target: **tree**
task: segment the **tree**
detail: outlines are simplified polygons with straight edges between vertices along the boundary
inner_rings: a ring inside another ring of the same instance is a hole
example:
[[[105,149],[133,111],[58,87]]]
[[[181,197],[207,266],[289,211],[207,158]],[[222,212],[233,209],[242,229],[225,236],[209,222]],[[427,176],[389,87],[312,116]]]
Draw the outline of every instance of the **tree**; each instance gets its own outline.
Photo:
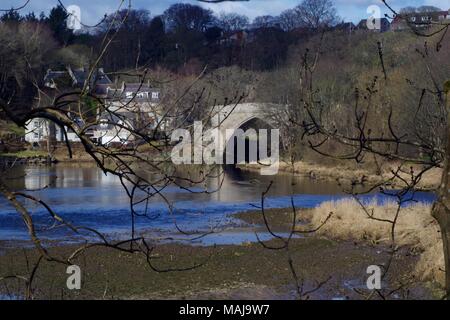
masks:
[[[339,20],[336,9],[333,2],[330,0],[303,0],[303,2],[295,8],[301,21],[303,25],[312,29],[317,29],[329,27],[335,25]]]
[[[139,10],[135,9],[127,10],[129,9],[123,9],[119,11],[109,15],[104,19],[99,27],[103,35],[111,27],[116,31],[120,33],[129,33],[130,36],[140,32],[150,24],[151,18],[151,14],[148,10],[140,9]]]
[[[267,27],[256,29],[253,34],[254,40],[250,43],[246,45],[243,62],[244,66],[253,70],[269,70],[274,68],[280,66],[285,59],[287,54],[289,43],[288,34],[281,29],[276,27]]]
[[[232,32],[246,29],[247,28],[249,24],[249,20],[247,16],[238,14],[236,13],[221,13],[218,19],[218,26],[227,32]]]
[[[111,27],[113,31],[114,40],[110,45],[109,49],[102,58],[104,67],[109,69],[118,70],[128,68],[134,68],[148,62],[149,58],[147,54],[149,47],[146,43],[151,40],[146,38],[151,22],[151,13],[147,10],[123,9],[106,17],[99,27],[98,39],[102,39],[107,35],[111,35]],[[101,41],[96,43],[97,50],[101,49]]]
[[[8,172],[16,164],[2,164],[0,179],[0,193],[20,215],[39,256],[28,274],[22,277],[10,277],[23,280],[26,288],[25,298],[29,299],[33,297],[33,277],[41,261],[58,264],[69,265],[86,250],[93,247],[104,247],[143,256],[150,269],[156,272],[177,272],[200,267],[204,262],[166,268],[154,263],[154,243],[136,232],[135,218],[140,217],[147,217],[151,220],[152,214],[144,204],[156,197],[166,198],[162,192],[168,185],[175,185],[189,192],[198,193],[200,189],[193,186],[204,185],[210,176],[218,176],[216,170],[207,167],[200,171],[198,179],[180,178],[164,151],[169,145],[155,142],[164,130],[169,137],[176,128],[190,128],[193,115],[197,115],[196,120],[209,122],[211,115],[204,110],[213,104],[204,88],[200,88],[198,92],[189,92],[203,74],[197,75],[183,87],[176,88],[182,93],[170,101],[165,101],[160,116],[142,118],[134,103],[137,98],[138,90],[126,103],[117,108],[96,97],[93,86],[85,86],[58,94],[52,99],[43,99],[41,93],[44,89],[42,82],[43,75],[34,72],[44,67],[43,56],[51,46],[51,40],[45,38],[45,28],[39,29],[32,25],[20,25],[25,28],[18,33],[13,33],[8,25],[0,23],[0,111],[2,118],[24,127],[30,121],[41,119],[51,122],[65,132],[69,131],[77,135],[84,152],[93,159],[102,171],[118,178],[130,200],[129,210],[131,222],[129,238],[123,241],[110,241],[99,232],[88,227],[75,225],[66,220],[45,203],[34,196],[31,190],[13,191],[3,173]],[[27,207],[25,201],[30,201],[44,209],[51,221],[48,229],[64,229],[70,234],[74,233],[82,237],[91,234],[90,240],[63,257],[53,254],[40,239],[41,224],[38,227],[34,217]],[[123,131],[126,135],[129,143],[116,146],[94,142],[87,131],[105,122],[115,128],[117,137]],[[89,76],[95,72],[106,51],[110,48],[112,41],[121,29],[120,27],[111,29],[104,37],[103,45],[88,71]],[[139,79],[139,87],[163,83],[149,76],[146,69],[122,73],[118,72],[116,76],[125,76]],[[93,101],[100,117],[91,117]],[[227,104],[237,104],[242,97],[227,100]],[[72,145],[66,140],[67,151],[72,157]],[[0,282],[11,278],[1,275]],[[173,206],[167,200],[168,210],[172,210]],[[33,94],[28,94],[28,88],[34,88]],[[156,160],[155,156],[161,157],[162,161]]]
[[[276,18],[270,15],[263,15],[265,16],[261,16],[255,17],[255,18],[252,23],[252,27],[255,28],[266,28],[273,27],[277,26],[278,22]]]
[[[45,19],[45,23],[47,24],[54,34],[54,38],[58,41],[59,44],[63,45],[67,45],[71,39],[73,35],[73,31],[67,27],[67,19],[69,15],[64,8],[60,5],[59,5],[51,9],[49,16]]]
[[[445,146],[445,151],[444,165],[441,182],[438,192],[438,201],[433,205],[432,215],[438,222],[440,226],[443,244],[445,267],[446,298],[449,299],[450,293],[450,208],[450,198],[449,200],[450,187],[450,118],[446,118],[447,123],[444,142]],[[446,96],[446,110],[450,110],[450,80],[444,84],[443,91]]]
[[[369,76],[363,88],[356,88],[353,93],[353,117],[344,127],[330,120],[336,119],[333,112],[326,109],[327,104],[322,101],[322,89],[315,84],[317,67],[321,56],[321,44],[313,55],[307,50],[302,61],[302,75],[300,91],[304,93],[300,105],[307,110],[307,120],[296,124],[302,127],[311,149],[322,155],[341,160],[352,160],[362,164],[370,156],[377,157],[379,161],[389,162],[395,167],[390,169],[390,175],[374,186],[356,190],[354,183],[346,191],[357,199],[361,194],[376,190],[394,199],[397,208],[391,218],[382,220],[391,228],[390,250],[393,257],[399,250],[396,231],[398,218],[405,204],[415,201],[415,192],[420,189],[420,183],[425,174],[434,168],[443,168],[442,175],[437,192],[437,199],[433,206],[432,215],[440,226],[443,245],[443,253],[445,264],[445,299],[450,297],[450,204],[449,200],[450,184],[450,120],[447,115],[450,104],[450,82],[446,82],[442,87],[437,79],[437,72],[430,68],[429,60],[432,55],[429,51],[428,45],[432,40],[436,50],[435,54],[444,54],[441,43],[450,27],[448,23],[427,36],[422,49],[416,49],[421,60],[411,65],[415,70],[422,61],[427,73],[415,82],[406,81],[410,86],[401,99],[407,99],[412,95],[416,95],[414,107],[407,115],[410,119],[409,126],[400,127],[395,123],[393,95],[399,93],[391,90],[394,76],[390,71],[392,55],[386,56],[387,47],[380,40],[377,44],[377,54],[381,71]],[[360,202],[362,208],[368,218],[380,222],[370,209]],[[383,277],[389,272],[389,267],[384,270]]]
[[[175,4],[168,8],[163,14],[165,21],[166,27],[170,30],[177,32],[184,31],[193,31],[202,32],[206,26],[214,20],[212,11],[195,5],[181,3],[179,4]]]
[[[51,33],[45,25],[33,23],[23,22],[16,27],[8,24],[0,24],[0,41],[2,45],[0,48],[0,102],[8,101],[20,111],[25,112],[31,107],[33,98],[36,93],[36,88],[32,83],[33,79],[42,79],[44,72],[50,61],[46,57],[56,48],[56,44],[52,37]]]
[[[164,17],[158,16],[152,19],[149,25],[144,34],[146,36],[143,40],[142,47],[143,54],[142,61],[147,62],[151,65],[158,63],[163,59],[164,52],[165,36],[165,28],[163,18]]]
[[[32,12],[25,15],[24,20],[27,22],[39,22],[39,18],[37,18],[34,12]]]
[[[18,12],[12,9],[3,14],[0,18],[0,21],[8,23],[8,22],[11,23],[12,22],[17,23],[21,21],[22,19],[22,18]]]
[[[303,22],[300,16],[300,14],[298,10],[294,9],[289,9],[282,12],[279,17],[280,24],[283,30],[288,31],[290,31],[296,28],[302,27],[303,26]]]

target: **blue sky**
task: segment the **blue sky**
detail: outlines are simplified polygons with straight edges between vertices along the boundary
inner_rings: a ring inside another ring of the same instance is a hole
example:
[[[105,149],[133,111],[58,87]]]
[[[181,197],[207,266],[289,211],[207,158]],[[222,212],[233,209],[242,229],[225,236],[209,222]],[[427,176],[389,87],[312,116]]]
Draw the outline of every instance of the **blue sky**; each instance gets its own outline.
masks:
[[[236,12],[247,15],[251,18],[261,15],[276,15],[286,9],[294,7],[302,1],[300,0],[251,0],[248,2],[226,2],[218,4],[207,4],[198,2],[194,0],[132,0],[132,6],[135,8],[143,8],[148,10],[154,15],[162,13],[169,6],[174,3],[182,2],[189,3],[194,3],[211,9],[215,12]],[[95,24],[106,13],[111,13],[116,10],[121,0],[61,0],[67,6],[74,4],[79,6],[82,11],[82,21],[87,24]],[[346,21],[357,21],[368,16],[366,12],[369,5],[378,4],[385,12],[385,9],[380,0],[333,0],[338,10],[339,16]],[[406,6],[432,5],[440,7],[447,10],[450,9],[450,0],[388,0],[391,5],[397,9]],[[29,5],[23,11],[48,12],[49,9],[57,4],[57,0],[31,0]],[[0,0],[0,9],[4,9],[23,4],[27,0]]]

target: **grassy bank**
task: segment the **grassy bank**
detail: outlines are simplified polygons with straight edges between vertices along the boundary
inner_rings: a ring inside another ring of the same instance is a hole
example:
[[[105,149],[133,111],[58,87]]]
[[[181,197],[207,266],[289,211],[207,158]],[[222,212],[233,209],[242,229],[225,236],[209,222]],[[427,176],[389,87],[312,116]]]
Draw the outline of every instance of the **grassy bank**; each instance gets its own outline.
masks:
[[[434,281],[444,286],[444,263],[442,242],[437,222],[431,216],[431,205],[419,203],[401,209],[395,231],[395,237],[397,246],[408,246],[411,250],[411,254],[417,255],[419,259],[414,269],[414,274],[420,279],[426,281]],[[332,211],[333,215],[330,220],[319,230],[319,234],[335,239],[354,240],[386,245],[390,243],[391,223],[370,219],[364,210],[355,200],[346,199],[338,201],[326,202],[311,211],[311,224],[318,227],[328,216]],[[373,212],[373,218],[393,220],[396,213],[396,205],[392,203],[385,203],[381,205],[375,202],[365,205],[369,212]]]
[[[47,157],[48,155],[49,154],[45,151],[37,150],[22,150],[24,151],[20,151],[11,153],[0,153],[0,157],[8,157],[22,159],[26,159],[43,157]]]
[[[279,167],[280,172],[288,173],[307,177],[312,179],[337,181],[345,185],[349,184],[360,185],[373,185],[392,178],[392,171],[398,167],[398,163],[392,163],[386,164],[381,168],[381,172],[374,166],[366,163],[362,164],[357,164],[349,161],[324,164],[315,163],[300,161],[296,162],[292,165],[286,162],[281,161]],[[442,169],[436,168],[424,174],[418,186],[424,189],[435,189],[439,184],[442,173]],[[240,169],[253,171],[262,169],[260,165],[246,164],[244,165],[238,165]],[[410,180],[409,171],[411,166],[405,166],[406,173],[399,173],[399,175],[407,180]],[[402,182],[398,179],[394,179],[392,185],[403,186]],[[415,172],[420,172],[419,168],[415,168]]]

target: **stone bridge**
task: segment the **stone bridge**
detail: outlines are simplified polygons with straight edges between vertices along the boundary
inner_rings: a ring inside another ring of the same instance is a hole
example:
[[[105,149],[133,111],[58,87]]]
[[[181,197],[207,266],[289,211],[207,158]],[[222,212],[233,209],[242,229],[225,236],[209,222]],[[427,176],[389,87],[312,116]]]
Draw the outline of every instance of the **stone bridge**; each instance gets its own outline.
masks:
[[[220,142],[220,145],[215,144],[216,160],[222,159],[223,163],[229,164],[244,163],[258,163],[266,165],[271,168],[261,168],[262,175],[266,171],[271,175],[274,171],[274,165],[278,171],[279,151],[279,133],[275,125],[271,120],[268,112],[272,108],[278,108],[282,106],[270,104],[254,103],[243,103],[238,105],[220,106],[213,107],[211,119],[211,127],[205,134],[205,138]]]
[[[275,125],[268,116],[268,110],[278,106],[273,104],[257,103],[242,103],[242,104],[223,106],[216,106],[212,108],[211,127],[219,129],[219,139],[222,141],[227,141],[230,137],[231,133],[240,128],[244,130],[251,128],[258,129],[267,129],[269,130],[275,128]],[[228,138],[227,135],[227,130],[228,132]]]
[[[271,121],[267,111],[271,108],[281,108],[279,105],[256,103],[243,103],[238,105],[216,106],[211,108],[210,126],[204,128],[202,122],[194,122],[193,140],[188,131],[181,128],[182,132],[175,134],[176,141],[182,136],[182,142],[172,150],[172,160],[177,159],[175,163],[192,163],[192,145],[194,158],[193,163],[222,164],[257,163],[262,164],[261,174],[266,175],[277,174],[279,162],[279,133],[275,125]]]

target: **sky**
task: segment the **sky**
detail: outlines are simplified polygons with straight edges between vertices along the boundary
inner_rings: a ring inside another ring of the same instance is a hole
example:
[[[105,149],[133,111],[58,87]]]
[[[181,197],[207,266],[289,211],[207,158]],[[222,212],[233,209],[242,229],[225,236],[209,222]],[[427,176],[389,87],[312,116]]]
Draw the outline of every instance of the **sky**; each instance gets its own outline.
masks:
[[[145,9],[150,11],[152,15],[160,14],[172,4],[181,2],[186,3],[196,4],[212,10],[217,13],[224,12],[235,12],[246,15],[252,19],[261,15],[277,15],[284,10],[294,7],[299,4],[302,0],[253,0],[242,2],[225,2],[217,4],[208,4],[199,2],[195,0],[132,0],[132,8]],[[65,6],[74,5],[78,5],[81,9],[81,19],[84,24],[94,24],[100,20],[104,15],[116,11],[121,1],[119,0],[62,0]],[[367,13],[367,8],[371,5],[379,5],[382,10],[382,14],[388,11],[380,0],[332,0],[335,4],[339,15],[343,21],[350,21],[357,22],[371,15]],[[450,0],[388,0],[388,2],[394,9],[398,9],[407,6],[433,5],[446,10],[450,9]],[[32,11],[39,13],[43,10],[46,14],[53,7],[57,5],[57,0],[31,0],[26,8],[22,10],[22,14]],[[8,9],[12,7],[18,7],[24,4],[27,0],[0,0],[0,9]]]

